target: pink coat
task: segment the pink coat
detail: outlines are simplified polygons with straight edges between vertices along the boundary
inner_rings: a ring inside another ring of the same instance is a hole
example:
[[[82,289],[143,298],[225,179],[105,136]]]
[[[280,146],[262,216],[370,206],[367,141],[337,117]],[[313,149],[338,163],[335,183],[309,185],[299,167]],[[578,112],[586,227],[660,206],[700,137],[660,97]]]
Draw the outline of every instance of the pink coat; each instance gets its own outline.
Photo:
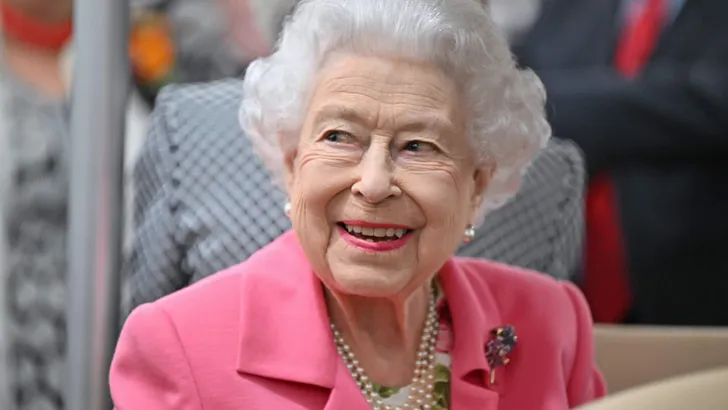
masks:
[[[321,285],[310,268],[294,233],[288,232],[244,262],[156,302],[138,307],[126,321],[110,370],[111,391],[117,410],[302,410],[306,409],[347,410],[370,410],[334,347]],[[452,360],[451,410],[566,410],[606,394],[603,380],[594,366],[592,324],[583,296],[570,284],[556,282],[548,277],[487,261],[453,258],[444,265],[438,278],[449,303],[455,337]],[[511,364],[497,370],[497,385],[489,385],[489,367],[484,353],[492,328],[514,324],[520,341],[511,354]]]

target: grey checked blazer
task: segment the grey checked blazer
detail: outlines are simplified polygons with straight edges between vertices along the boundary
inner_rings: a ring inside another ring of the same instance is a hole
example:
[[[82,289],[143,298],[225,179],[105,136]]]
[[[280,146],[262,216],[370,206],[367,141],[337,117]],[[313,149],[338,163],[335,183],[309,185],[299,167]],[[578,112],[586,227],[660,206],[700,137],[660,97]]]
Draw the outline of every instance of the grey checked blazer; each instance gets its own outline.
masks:
[[[242,81],[231,79],[211,83],[168,87],[159,95],[147,140],[133,176],[136,189],[134,241],[124,270],[128,279],[132,307],[155,300],[225,268],[241,262],[289,228],[289,222],[283,213],[284,194],[273,187],[269,174],[262,166],[237,123],[237,113],[241,95]],[[520,193],[502,208],[489,214],[477,233],[475,240],[459,249],[459,255],[487,258],[543,272],[565,280],[580,266],[583,223],[583,199],[584,167],[581,154],[572,143],[553,139],[529,169]]]

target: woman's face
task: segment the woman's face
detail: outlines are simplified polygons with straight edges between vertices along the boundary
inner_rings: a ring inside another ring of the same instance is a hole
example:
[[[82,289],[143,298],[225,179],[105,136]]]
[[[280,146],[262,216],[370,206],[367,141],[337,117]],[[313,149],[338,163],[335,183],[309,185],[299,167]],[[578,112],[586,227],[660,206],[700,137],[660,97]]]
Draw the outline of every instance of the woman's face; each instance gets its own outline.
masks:
[[[298,237],[315,271],[329,288],[347,294],[375,297],[402,297],[429,280],[453,253],[463,237],[464,229],[473,220],[490,173],[475,166],[475,158],[466,137],[467,122],[455,83],[435,67],[395,60],[341,55],[329,63],[319,74],[303,126],[297,151],[287,159],[287,184],[292,206],[291,218]]]

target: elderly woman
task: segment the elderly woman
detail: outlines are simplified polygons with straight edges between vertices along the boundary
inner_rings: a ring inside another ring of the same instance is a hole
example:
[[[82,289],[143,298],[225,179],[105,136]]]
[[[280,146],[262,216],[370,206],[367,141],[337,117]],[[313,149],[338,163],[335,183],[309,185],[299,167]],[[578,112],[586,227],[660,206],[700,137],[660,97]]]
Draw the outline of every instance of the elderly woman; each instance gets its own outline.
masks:
[[[253,63],[247,71],[239,119],[267,165],[280,179],[291,201],[286,206],[294,228],[245,262],[134,311],[125,324],[111,368],[110,389],[117,409],[439,409],[560,410],[574,407],[604,394],[603,381],[594,367],[591,322],[584,300],[575,288],[541,275],[482,260],[453,258],[458,243],[470,240],[485,212],[502,203],[517,190],[523,170],[551,133],[543,114],[544,93],[535,75],[516,70],[507,46],[482,7],[474,0],[308,0],[300,3],[285,28],[275,54]]]

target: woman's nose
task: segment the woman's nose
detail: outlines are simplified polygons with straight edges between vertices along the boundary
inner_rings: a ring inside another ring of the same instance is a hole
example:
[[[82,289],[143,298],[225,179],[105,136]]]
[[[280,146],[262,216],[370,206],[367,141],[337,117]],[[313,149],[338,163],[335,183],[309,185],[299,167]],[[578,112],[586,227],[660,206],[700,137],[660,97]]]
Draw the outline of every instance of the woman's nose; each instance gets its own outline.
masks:
[[[378,203],[390,197],[401,195],[401,189],[393,184],[392,160],[388,149],[371,149],[375,147],[370,147],[362,159],[360,166],[360,173],[358,181],[352,187],[352,192],[356,195],[361,195],[368,203]]]

